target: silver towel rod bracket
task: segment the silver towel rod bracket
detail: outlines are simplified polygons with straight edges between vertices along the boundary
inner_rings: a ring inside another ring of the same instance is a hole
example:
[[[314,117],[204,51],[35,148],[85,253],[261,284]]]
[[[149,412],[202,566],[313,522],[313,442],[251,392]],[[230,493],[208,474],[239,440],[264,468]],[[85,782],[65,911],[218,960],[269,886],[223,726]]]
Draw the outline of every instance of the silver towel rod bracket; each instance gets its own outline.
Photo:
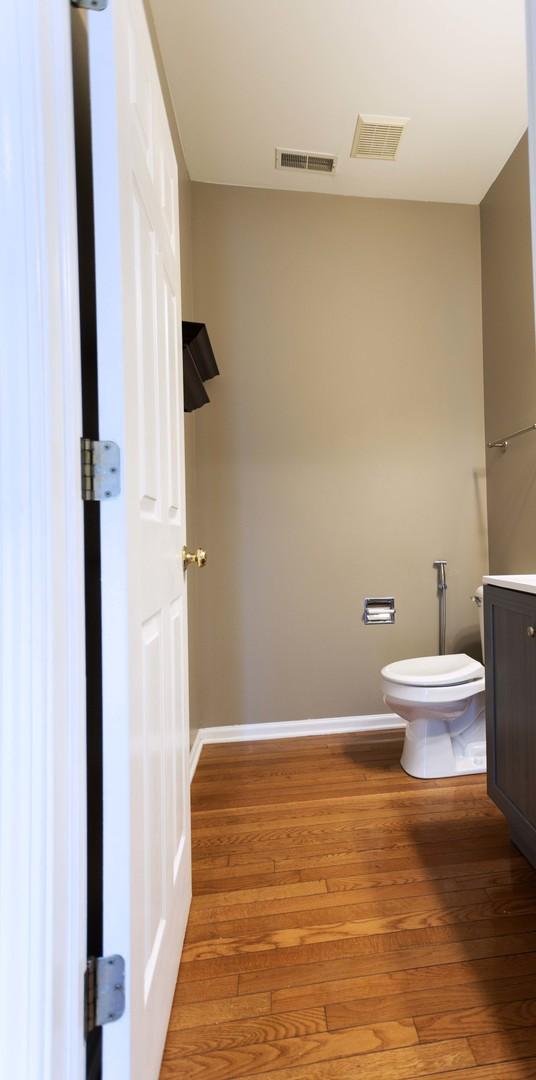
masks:
[[[536,423],[535,423],[513,432],[500,439],[487,443],[488,448],[500,448],[503,453],[506,452],[510,440],[517,437],[532,431],[536,430]]]

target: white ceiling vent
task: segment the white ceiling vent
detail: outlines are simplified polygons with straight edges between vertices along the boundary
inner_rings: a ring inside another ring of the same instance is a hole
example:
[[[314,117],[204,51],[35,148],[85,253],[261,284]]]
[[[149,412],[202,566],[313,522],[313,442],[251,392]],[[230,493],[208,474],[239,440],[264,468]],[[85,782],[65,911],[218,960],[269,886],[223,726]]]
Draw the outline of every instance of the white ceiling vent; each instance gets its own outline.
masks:
[[[356,158],[365,158],[395,161],[402,135],[409,118],[363,114],[359,113],[350,157]]]
[[[316,153],[295,150],[276,148],[276,168],[283,169],[294,169],[332,174],[335,170],[337,158],[333,155]]]

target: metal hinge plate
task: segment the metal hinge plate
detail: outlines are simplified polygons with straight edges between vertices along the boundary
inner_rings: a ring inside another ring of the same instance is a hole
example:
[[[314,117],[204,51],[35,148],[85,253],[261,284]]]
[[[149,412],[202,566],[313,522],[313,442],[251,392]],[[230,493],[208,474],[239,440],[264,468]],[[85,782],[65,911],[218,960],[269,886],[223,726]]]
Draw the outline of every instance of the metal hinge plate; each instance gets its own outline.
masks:
[[[71,0],[71,4],[73,7],[90,10],[99,11],[105,10],[107,7],[108,0]]]
[[[102,501],[120,494],[120,450],[116,443],[108,440],[94,440],[81,438],[81,468],[82,500],[87,501]]]
[[[85,975],[85,1033],[86,1037],[96,1028],[117,1021],[122,1017],[125,1009],[125,961],[121,955],[112,955],[105,957],[89,957]]]

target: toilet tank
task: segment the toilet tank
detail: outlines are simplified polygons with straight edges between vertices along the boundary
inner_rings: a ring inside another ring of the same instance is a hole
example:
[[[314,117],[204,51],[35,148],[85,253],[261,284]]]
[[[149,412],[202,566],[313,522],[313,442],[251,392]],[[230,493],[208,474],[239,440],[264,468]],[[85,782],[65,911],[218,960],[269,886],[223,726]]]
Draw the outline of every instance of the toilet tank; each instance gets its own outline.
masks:
[[[484,637],[484,615],[483,592],[483,587],[481,584],[476,590],[472,598],[478,609],[480,634],[481,642],[483,664],[485,664]]]

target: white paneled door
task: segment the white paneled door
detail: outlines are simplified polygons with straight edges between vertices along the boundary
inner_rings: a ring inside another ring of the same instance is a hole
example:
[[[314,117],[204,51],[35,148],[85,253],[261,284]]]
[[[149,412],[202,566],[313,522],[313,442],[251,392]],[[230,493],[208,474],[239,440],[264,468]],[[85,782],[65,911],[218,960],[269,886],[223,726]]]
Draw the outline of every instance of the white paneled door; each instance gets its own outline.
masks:
[[[158,1074],[191,894],[191,862],[189,812],[186,588],[181,556],[185,533],[184,452],[177,167],[142,0],[113,0],[106,11],[88,14],[95,213],[100,438],[115,440],[121,448],[122,495],[101,504],[103,645],[104,870],[104,952],[124,954],[127,972],[127,1011],[124,1019],[103,1029],[103,1080],[154,1080]]]

